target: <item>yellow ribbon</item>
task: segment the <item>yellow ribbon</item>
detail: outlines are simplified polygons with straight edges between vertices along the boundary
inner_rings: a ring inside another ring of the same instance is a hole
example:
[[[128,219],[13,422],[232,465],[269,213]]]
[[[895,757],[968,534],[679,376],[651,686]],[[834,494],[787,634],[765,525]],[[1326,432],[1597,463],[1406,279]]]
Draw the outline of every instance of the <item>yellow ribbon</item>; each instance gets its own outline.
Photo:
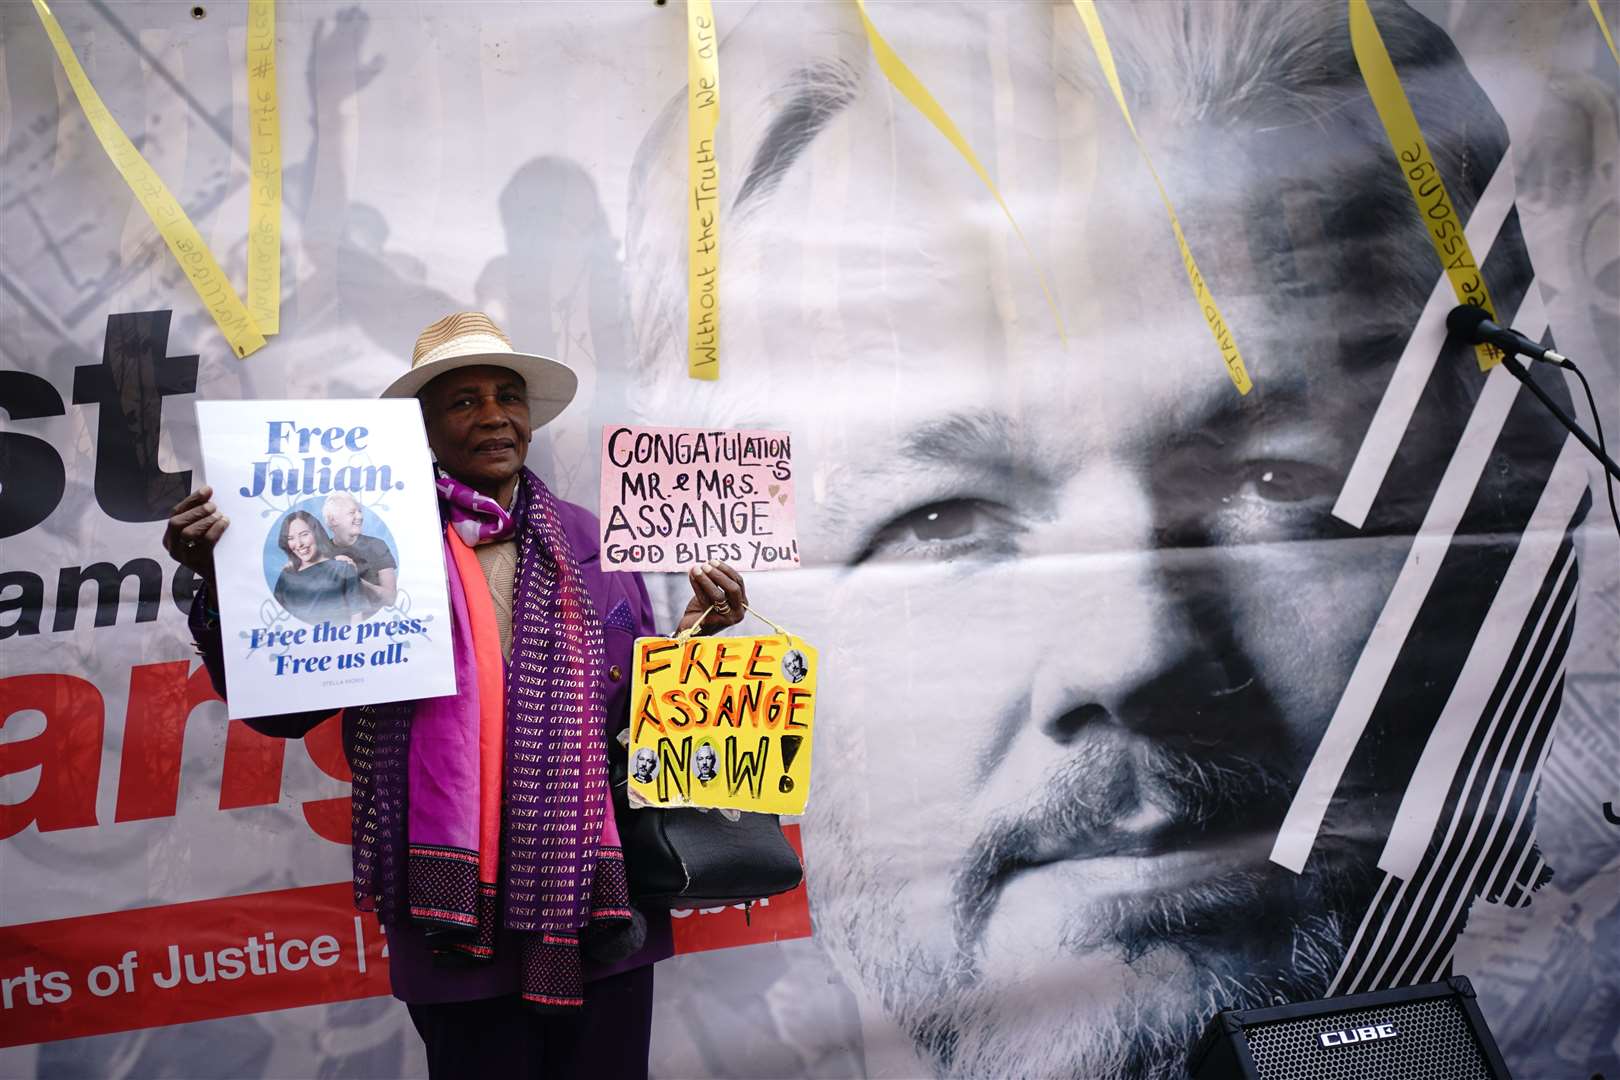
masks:
[[[1486,284],[1468,244],[1464,230],[1408,100],[1366,0],[1349,0],[1349,20],[1353,49],[1360,71],[1430,238],[1459,303],[1476,305],[1495,314]],[[1492,346],[1478,345],[1475,352],[1481,371],[1500,363],[1501,353]]]
[[[1062,340],[1067,345],[1066,328],[1057,304],[1039,262],[996,185],[950,117],[883,38],[868,15],[864,0],[855,0],[869,44],[880,69],[889,81],[951,144],[967,162],[998,203],[1030,259]]]
[[[720,293],[719,288],[719,172],[715,144],[719,106],[718,45],[711,0],[688,0],[688,126],[690,202],[688,206],[688,375],[693,378],[715,381],[719,376]]]
[[[1216,343],[1229,376],[1241,395],[1247,395],[1252,387],[1241,353],[1197,265],[1167,191],[1135,126],[1124,95],[1115,64],[1094,0],[1073,0],[1103,71],[1133,138],[1156,185],[1169,218],[1194,297]]]
[[[268,335],[279,332],[280,267],[281,161],[275,42],[275,0],[249,0],[247,31],[248,97],[250,137],[250,201],[248,245],[247,307],[261,332]]]
[[[1609,49],[1616,62],[1620,65],[1620,53],[1597,0],[1588,0],[1589,5],[1598,24]]]
[[[60,26],[44,0],[32,0],[88,122],[112,162],[165,241],[204,304],[239,358],[248,356],[265,344],[261,331],[181,206],[121,129],[90,82]]]

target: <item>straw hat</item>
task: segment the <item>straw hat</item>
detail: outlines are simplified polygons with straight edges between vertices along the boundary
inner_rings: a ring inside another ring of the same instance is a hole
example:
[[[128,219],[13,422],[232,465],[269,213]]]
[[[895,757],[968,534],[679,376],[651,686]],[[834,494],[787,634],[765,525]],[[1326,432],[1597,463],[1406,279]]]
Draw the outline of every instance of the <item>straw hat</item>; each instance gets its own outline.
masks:
[[[568,366],[544,356],[515,352],[507,335],[484,313],[460,312],[446,316],[421,331],[413,350],[411,369],[382,392],[382,398],[412,397],[437,376],[461,368],[485,365],[501,367],[517,372],[525,380],[533,427],[538,428],[561,413],[577,392],[577,376]]]

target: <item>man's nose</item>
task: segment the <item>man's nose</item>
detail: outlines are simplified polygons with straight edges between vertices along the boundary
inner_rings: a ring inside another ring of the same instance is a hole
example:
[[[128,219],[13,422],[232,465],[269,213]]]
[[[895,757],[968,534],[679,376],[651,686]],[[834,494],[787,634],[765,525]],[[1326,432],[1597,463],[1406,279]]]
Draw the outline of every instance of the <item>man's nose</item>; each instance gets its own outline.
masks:
[[[1069,743],[1094,723],[1111,723],[1145,736],[1195,735],[1200,722],[1209,722],[1222,699],[1242,677],[1234,672],[1219,595],[1220,574],[1212,548],[1159,547],[1161,511],[1145,478],[1129,467],[1106,465],[1083,469],[1064,487],[1055,518],[1031,537],[1036,564],[1050,566],[1029,602],[1044,607],[1036,622],[1054,630],[1041,644],[1030,699],[1030,722],[1055,743]]]

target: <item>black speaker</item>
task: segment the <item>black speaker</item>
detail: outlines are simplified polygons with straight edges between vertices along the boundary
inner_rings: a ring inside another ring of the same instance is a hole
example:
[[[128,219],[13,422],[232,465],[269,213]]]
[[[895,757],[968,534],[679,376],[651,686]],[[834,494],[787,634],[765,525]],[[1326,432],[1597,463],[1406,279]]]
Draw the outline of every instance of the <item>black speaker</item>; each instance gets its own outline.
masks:
[[[1445,981],[1261,1009],[1221,1011],[1211,1020],[1190,1055],[1188,1069],[1194,1080],[1472,1080],[1512,1080],[1476,1003],[1474,990],[1466,977],[1454,976]]]

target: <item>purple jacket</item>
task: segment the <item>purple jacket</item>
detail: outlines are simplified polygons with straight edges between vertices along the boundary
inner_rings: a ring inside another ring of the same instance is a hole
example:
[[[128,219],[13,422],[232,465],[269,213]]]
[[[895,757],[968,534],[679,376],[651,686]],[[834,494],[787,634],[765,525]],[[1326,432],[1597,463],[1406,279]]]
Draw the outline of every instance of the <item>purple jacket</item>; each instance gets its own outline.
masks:
[[[604,623],[605,668],[603,689],[610,738],[627,725],[633,641],[636,637],[657,634],[650,599],[640,574],[602,571],[600,562],[598,522],[594,514],[579,505],[557,500],[563,526],[591,596]],[[417,1004],[474,1000],[520,992],[517,949],[503,946],[498,929],[494,961],[478,966],[447,966],[436,964],[423,933],[410,925],[388,927],[391,980],[395,997]],[[668,911],[645,912],[649,932],[644,947],[627,959],[607,967],[587,967],[585,977],[589,981],[656,962],[673,954]],[[204,586],[190,610],[189,624],[215,688],[223,697],[227,694],[219,626],[204,617],[205,608],[211,605]],[[316,712],[266,716],[243,720],[254,730],[272,737],[299,738],[336,713]],[[354,760],[346,739],[345,752]]]

